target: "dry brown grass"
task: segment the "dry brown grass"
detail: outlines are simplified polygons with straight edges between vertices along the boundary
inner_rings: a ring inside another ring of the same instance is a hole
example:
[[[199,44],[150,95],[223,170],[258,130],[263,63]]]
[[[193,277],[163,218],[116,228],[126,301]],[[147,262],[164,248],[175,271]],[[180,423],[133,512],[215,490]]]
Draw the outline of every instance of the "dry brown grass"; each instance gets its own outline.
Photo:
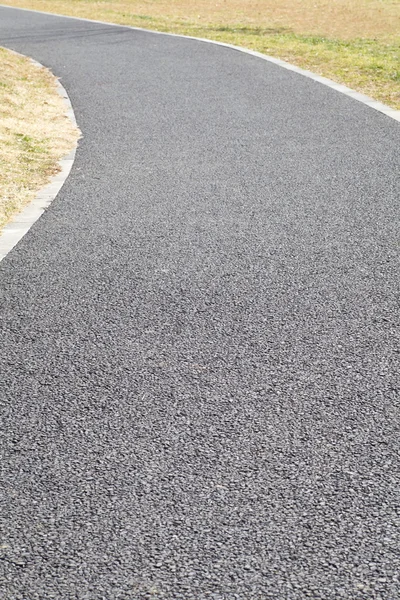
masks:
[[[34,197],[37,191],[48,182],[49,178],[59,170],[58,161],[75,147],[79,133],[66,115],[66,109],[64,103],[56,91],[56,79],[47,69],[39,67],[26,58],[0,48],[0,228],[17,212]]]
[[[265,28],[284,28],[298,34],[311,34],[340,39],[365,38],[389,38],[400,33],[400,7],[399,0],[195,0],[119,0],[115,1],[77,0],[11,0],[7,3],[11,5],[92,18],[103,19],[107,13],[122,16],[136,16],[194,21],[201,25],[235,25]]]

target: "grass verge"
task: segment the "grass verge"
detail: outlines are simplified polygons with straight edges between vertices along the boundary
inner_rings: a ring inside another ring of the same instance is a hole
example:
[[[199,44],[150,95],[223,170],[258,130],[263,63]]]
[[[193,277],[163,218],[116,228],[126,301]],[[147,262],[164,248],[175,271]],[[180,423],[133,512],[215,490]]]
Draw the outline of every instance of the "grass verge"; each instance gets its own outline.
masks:
[[[58,161],[75,147],[80,133],[66,115],[65,104],[57,92],[55,77],[46,69],[33,64],[28,58],[17,55],[0,47],[0,230],[15,213],[20,211],[35,195],[39,189],[49,181],[50,177],[59,171]]]
[[[292,0],[165,0],[11,0],[4,1],[10,5],[87,18],[216,40],[256,50],[282,59],[346,85],[400,110],[400,2],[396,0]]]

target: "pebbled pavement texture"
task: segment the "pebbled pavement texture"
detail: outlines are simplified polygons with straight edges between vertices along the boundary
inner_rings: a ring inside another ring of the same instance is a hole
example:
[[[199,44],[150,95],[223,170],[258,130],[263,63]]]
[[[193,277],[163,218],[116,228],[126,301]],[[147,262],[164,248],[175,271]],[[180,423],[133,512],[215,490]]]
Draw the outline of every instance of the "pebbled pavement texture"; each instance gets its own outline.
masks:
[[[121,600],[129,599],[206,600],[399,599],[399,477],[398,312],[399,125],[383,115],[320,84],[241,52],[195,41],[52,16],[0,8],[0,44],[29,55],[50,67],[68,90],[83,134],[73,171],[55,202],[1,264],[1,373],[2,525],[0,597],[5,600]]]

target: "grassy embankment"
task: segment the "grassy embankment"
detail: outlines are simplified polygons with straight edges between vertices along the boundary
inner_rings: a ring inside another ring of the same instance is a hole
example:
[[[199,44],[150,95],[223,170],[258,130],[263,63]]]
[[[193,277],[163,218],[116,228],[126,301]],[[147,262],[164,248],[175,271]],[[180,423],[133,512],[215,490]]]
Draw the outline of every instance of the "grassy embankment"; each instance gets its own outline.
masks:
[[[99,0],[4,0],[10,5],[69,15],[101,20],[151,29],[213,39],[253,49],[283,59],[347,85],[395,108],[400,109],[400,0],[195,0]]]
[[[9,219],[34,197],[37,191],[48,182],[49,178],[59,170],[58,161],[69,152],[77,144],[78,132],[66,115],[66,108],[56,89],[54,76],[46,69],[38,67],[28,59],[17,55],[0,47],[0,230]]]

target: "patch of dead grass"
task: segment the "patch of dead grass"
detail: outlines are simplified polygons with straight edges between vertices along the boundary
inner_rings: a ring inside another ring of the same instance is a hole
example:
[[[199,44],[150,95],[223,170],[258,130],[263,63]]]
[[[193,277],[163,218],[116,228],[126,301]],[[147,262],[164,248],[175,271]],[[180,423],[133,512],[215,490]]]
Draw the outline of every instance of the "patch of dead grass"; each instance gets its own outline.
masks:
[[[341,39],[366,38],[387,38],[400,33],[400,7],[399,0],[195,0],[29,0],[11,0],[5,3],[17,6],[102,20],[109,13],[130,16],[161,18],[194,22],[200,25],[238,25],[265,28],[284,28],[298,34],[309,34]]]
[[[29,59],[15,54],[0,47],[0,229],[14,214],[22,209],[49,180],[51,176],[59,171],[58,161],[75,147],[79,133],[66,115],[65,104],[57,92],[55,77],[46,69],[33,64]]]

